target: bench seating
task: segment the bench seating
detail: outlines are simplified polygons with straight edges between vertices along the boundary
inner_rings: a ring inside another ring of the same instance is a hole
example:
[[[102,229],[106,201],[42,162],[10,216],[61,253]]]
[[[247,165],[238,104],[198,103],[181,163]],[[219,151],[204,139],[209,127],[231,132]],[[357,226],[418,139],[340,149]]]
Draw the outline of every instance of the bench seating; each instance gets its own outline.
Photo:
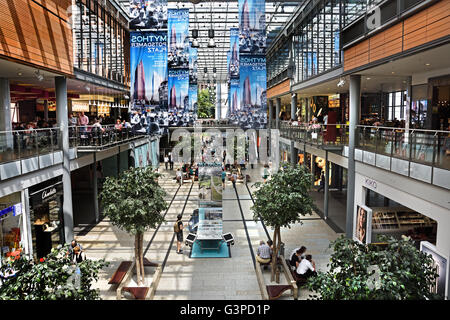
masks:
[[[150,261],[146,258],[144,257],[143,259],[144,267],[150,266],[148,267],[157,267],[160,265],[156,263],[154,263]]]
[[[129,269],[132,264],[132,262],[130,261],[122,261],[116,271],[115,271],[108,284],[118,284],[122,281]]]
[[[145,300],[145,298],[148,292],[149,288],[150,287],[124,287],[123,290],[128,292],[132,294],[136,300]]]
[[[269,296],[269,300],[274,300],[279,298],[285,291],[293,289],[291,285],[266,285],[266,288]]]

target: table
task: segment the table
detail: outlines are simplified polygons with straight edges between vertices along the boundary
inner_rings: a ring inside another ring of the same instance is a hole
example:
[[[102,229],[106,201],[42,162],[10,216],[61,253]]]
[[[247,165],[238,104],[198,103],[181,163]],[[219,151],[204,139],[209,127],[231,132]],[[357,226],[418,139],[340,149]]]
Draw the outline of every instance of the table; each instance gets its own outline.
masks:
[[[223,224],[221,219],[216,219],[212,220],[200,220],[198,225],[197,236],[196,240],[200,247],[201,253],[204,250],[213,250],[220,251],[221,245],[223,241],[222,233],[223,229]]]

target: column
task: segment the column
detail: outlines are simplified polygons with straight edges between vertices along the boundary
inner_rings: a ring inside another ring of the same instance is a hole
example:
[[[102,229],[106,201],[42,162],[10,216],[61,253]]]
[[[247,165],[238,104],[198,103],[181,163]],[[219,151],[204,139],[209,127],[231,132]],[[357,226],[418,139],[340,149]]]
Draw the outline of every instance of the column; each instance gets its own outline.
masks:
[[[297,94],[293,93],[291,99],[291,120],[293,121],[297,120],[297,114],[296,116],[297,110]]]
[[[361,98],[361,75],[350,75],[349,94],[349,118],[350,122],[349,129],[349,144],[348,165],[347,188],[347,201],[346,224],[346,235],[348,238],[352,238],[353,232],[354,203],[355,189],[355,161],[354,157],[356,137],[358,136],[357,132],[357,126],[359,123]]]
[[[298,152],[297,148],[295,148],[294,142],[295,141],[291,140],[290,147],[290,151],[291,155],[290,160],[291,160],[291,164],[295,166],[297,164],[298,160],[297,161],[298,156]]]
[[[325,159],[325,177],[324,196],[324,219],[326,219],[328,218],[328,214],[329,194],[329,165],[328,156],[328,152],[326,149],[325,154],[326,154]]]
[[[64,191],[63,211],[64,221],[65,242],[68,243],[73,239],[73,216],[72,199],[71,176],[70,169],[69,146],[68,117],[67,92],[67,79],[64,77],[55,77],[55,89],[57,112],[57,125],[61,128],[61,132],[63,155],[63,172],[62,179]]]
[[[310,102],[310,98],[305,98],[306,102],[305,107],[305,117],[304,122],[307,123],[308,123],[310,119],[309,118]]]
[[[276,98],[276,113],[275,117],[276,121],[276,129],[279,129],[279,124],[280,118],[279,116],[281,108],[281,100],[280,98]]]
[[[94,156],[93,169],[93,176],[92,174],[93,180],[93,198],[94,208],[95,220],[97,224],[99,221],[99,215],[98,196],[98,184],[97,169],[97,165],[96,154],[94,151],[93,156]]]
[[[220,120],[221,116],[221,83],[217,83],[216,86],[217,90],[216,99],[217,99],[215,113],[215,118],[216,120]]]
[[[11,105],[10,90],[10,86],[9,79],[4,78],[0,78],[0,131],[12,131],[11,114]],[[13,138],[12,133],[2,133],[6,136],[0,136],[0,138],[3,142],[6,149],[12,150],[14,146],[13,143]]]
[[[273,117],[273,100],[269,100],[269,105],[267,106],[269,106],[268,110],[270,111],[268,111],[269,115],[268,113],[269,129],[270,129],[272,124],[271,124]]]

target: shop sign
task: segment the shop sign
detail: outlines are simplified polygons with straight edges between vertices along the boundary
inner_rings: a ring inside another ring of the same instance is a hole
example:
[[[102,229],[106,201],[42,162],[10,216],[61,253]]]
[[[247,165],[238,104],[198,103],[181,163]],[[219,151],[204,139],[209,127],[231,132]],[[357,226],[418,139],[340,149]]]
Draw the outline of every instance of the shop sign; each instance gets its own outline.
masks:
[[[365,183],[366,185],[371,187],[375,189],[377,189],[377,185],[376,181],[368,178],[365,178]]]
[[[0,217],[2,217],[3,219],[7,218],[11,212],[13,216],[17,216],[21,214],[22,212],[22,205],[23,204],[19,203],[12,206],[0,210]]]
[[[62,182],[60,182],[56,184],[36,192],[30,195],[30,199],[31,205],[36,205],[38,204],[47,202],[55,198],[55,196],[59,193],[63,191]]]

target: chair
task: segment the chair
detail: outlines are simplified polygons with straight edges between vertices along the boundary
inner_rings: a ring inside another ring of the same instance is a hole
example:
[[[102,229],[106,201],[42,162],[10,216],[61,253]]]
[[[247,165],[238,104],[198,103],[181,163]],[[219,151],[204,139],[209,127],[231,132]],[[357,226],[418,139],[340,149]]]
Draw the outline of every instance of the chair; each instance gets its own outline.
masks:
[[[234,245],[234,235],[233,237],[232,233],[227,233],[222,235],[223,239],[227,244],[228,246],[233,245]]]
[[[195,242],[197,235],[194,233],[189,233],[185,240],[185,244],[190,247],[192,247],[194,242]]]

